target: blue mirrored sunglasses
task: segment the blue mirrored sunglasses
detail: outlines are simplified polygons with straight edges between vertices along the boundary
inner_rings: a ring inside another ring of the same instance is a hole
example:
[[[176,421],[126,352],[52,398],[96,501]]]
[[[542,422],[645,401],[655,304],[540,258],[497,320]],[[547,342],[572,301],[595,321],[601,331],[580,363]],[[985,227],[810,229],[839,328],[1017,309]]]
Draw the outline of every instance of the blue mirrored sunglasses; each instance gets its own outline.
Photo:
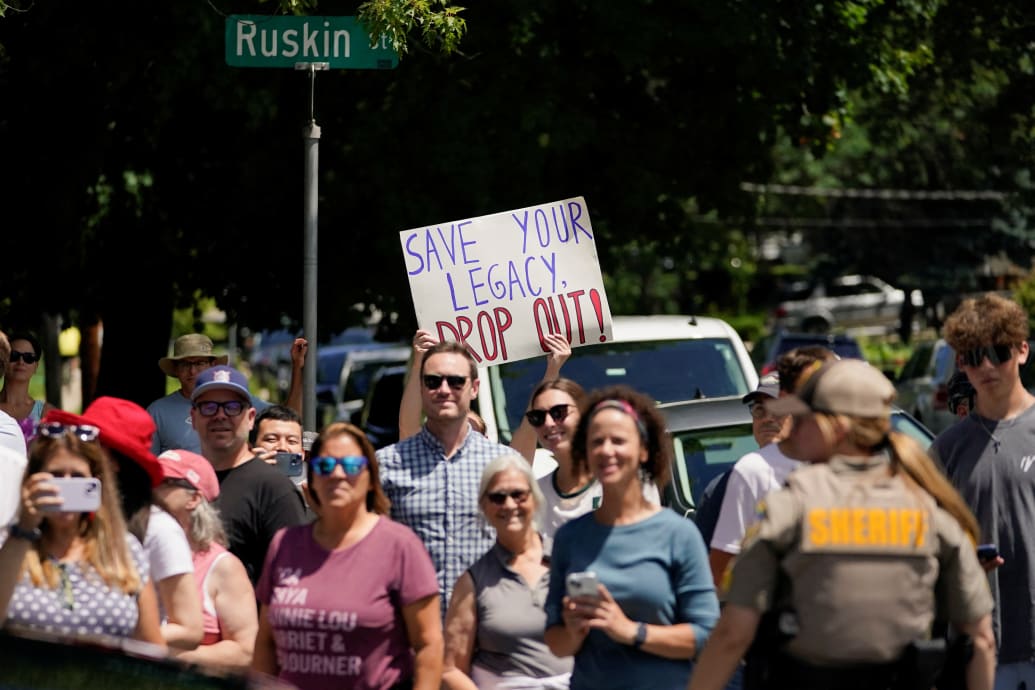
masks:
[[[368,464],[368,459],[363,456],[347,456],[341,457],[321,456],[310,459],[310,463],[316,475],[325,476],[332,474],[336,466],[341,466],[345,474],[350,477],[358,476]]]

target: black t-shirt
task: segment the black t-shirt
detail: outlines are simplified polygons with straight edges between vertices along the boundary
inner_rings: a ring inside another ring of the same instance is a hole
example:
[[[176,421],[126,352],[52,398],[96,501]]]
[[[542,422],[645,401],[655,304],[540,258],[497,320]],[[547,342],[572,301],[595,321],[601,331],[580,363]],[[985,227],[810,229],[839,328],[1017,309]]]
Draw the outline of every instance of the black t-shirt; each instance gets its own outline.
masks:
[[[261,573],[267,548],[277,530],[283,527],[298,525],[310,521],[311,516],[299,491],[289,478],[279,472],[276,467],[254,458],[232,469],[215,472],[221,488],[217,503],[228,538],[228,549],[243,562],[254,587]]]

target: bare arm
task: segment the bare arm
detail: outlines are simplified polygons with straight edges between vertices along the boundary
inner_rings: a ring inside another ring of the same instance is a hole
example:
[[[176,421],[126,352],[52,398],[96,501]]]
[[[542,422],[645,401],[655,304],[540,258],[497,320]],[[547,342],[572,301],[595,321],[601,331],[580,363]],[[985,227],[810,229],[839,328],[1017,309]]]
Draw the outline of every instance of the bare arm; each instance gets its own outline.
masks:
[[[42,506],[59,504],[61,499],[56,497],[46,483],[53,475],[42,472],[33,474],[20,488],[21,503],[17,523],[22,530],[29,532],[39,528],[43,519]],[[9,604],[21,575],[22,564],[27,553],[32,546],[31,542],[25,539],[8,536],[0,551],[0,624],[6,621]]]
[[[400,403],[399,422],[399,441],[419,433],[422,424],[423,410],[422,410],[420,373],[424,352],[438,341],[431,333],[420,328],[415,334],[413,341],[413,351],[410,362],[410,366]]]
[[[402,607],[402,611],[411,647],[415,653],[414,666],[413,690],[438,690],[442,679],[443,655],[443,640],[439,596],[435,594]]]
[[[472,578],[466,572],[457,581],[451,596],[445,622],[445,655],[443,667],[442,686],[447,690],[478,690],[470,677],[471,662],[477,631],[477,619],[476,598]]]
[[[158,598],[164,609],[167,620],[161,626],[162,635],[169,646],[185,650],[197,647],[203,636],[201,606],[193,573],[189,572],[167,577],[156,583]]]
[[[600,629],[613,640],[621,644],[632,645],[635,639],[639,624],[629,619],[604,585],[597,586],[601,596],[597,600],[578,598],[577,610],[584,616],[589,629]],[[688,623],[680,622],[670,625],[646,625],[647,635],[640,649],[652,654],[671,659],[693,659],[697,653],[697,645],[693,629]]]
[[[544,340],[550,351],[547,355],[547,366],[542,381],[552,380],[559,377],[561,368],[571,355],[571,348],[566,338],[559,334],[551,334],[544,335]],[[528,460],[529,464],[533,462],[537,443],[537,435],[535,429],[523,415],[521,423],[514,432],[511,439],[510,446]]]
[[[713,580],[717,591],[721,592],[724,588],[723,583],[724,576],[734,558],[733,554],[713,548],[709,548],[709,565],[713,576]]]
[[[251,665],[252,670],[274,676],[279,675],[279,667],[277,663],[276,646],[272,628],[268,616],[268,606],[263,604],[260,609],[258,619],[258,628],[255,641],[254,653]]]
[[[558,657],[574,656],[579,650],[588,634],[589,629],[586,617],[580,613],[579,607],[575,600],[565,595],[562,600],[562,612],[563,624],[557,624],[549,627],[545,630],[544,637],[546,643],[551,652]]]
[[[193,663],[226,667],[238,671],[244,671],[251,665],[258,627],[258,616],[255,604],[255,593],[242,563],[235,556],[223,556],[215,565],[209,576],[208,587],[220,624],[222,639],[214,644],[200,646],[193,650],[179,653],[177,658]]]
[[[755,609],[731,604],[727,604],[723,609],[720,617],[697,661],[687,690],[723,690],[753,640],[760,618],[759,612]]]
[[[289,389],[285,402],[286,406],[296,411],[299,415],[303,415],[303,377],[302,373],[308,349],[308,341],[303,338],[295,338],[291,349],[292,371]]]
[[[970,635],[973,640],[974,653],[967,667],[967,690],[991,690],[994,685],[996,662],[996,649],[994,635],[989,614],[976,621],[956,626],[963,632]]]
[[[162,635],[157,598],[155,591],[150,580],[143,584],[137,600],[138,608],[138,622],[131,638],[163,647],[166,647],[166,642]]]

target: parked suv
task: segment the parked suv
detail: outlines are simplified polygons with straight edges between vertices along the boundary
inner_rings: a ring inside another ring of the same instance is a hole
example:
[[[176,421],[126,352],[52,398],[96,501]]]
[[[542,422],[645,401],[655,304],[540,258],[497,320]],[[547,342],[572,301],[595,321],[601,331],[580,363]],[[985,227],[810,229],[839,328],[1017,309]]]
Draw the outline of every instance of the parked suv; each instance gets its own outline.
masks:
[[[742,339],[730,325],[718,318],[689,316],[655,315],[651,316],[615,316],[613,320],[613,341],[576,348],[562,370],[562,375],[576,381],[587,390],[613,384],[627,384],[651,396],[659,402],[728,396],[741,396],[756,388],[758,377]],[[546,365],[545,356],[478,369],[481,382],[477,400],[478,410],[485,421],[489,437],[507,444],[526,409],[532,390],[541,381]],[[552,458],[544,463],[537,455],[537,476],[549,470]]]
[[[915,344],[913,353],[904,365],[896,381],[897,404],[907,411],[937,434],[951,425],[956,419],[954,412],[948,408],[948,398],[947,383],[956,370],[954,349],[943,339]]]
[[[852,336],[845,334],[825,334],[793,333],[777,331],[760,339],[753,347],[751,351],[752,360],[760,376],[776,370],[776,361],[780,355],[793,349],[806,346],[819,345],[834,351],[841,358],[850,358],[865,359],[864,355],[858,341]]]
[[[793,284],[784,293],[785,299],[779,303],[774,313],[773,330],[781,328],[813,333],[826,333],[836,328],[861,327],[880,327],[892,330],[898,328],[904,314],[911,318],[922,313],[923,301],[920,290],[913,290],[909,296],[911,308],[905,309],[906,293],[873,276],[859,275],[847,275],[822,283]]]

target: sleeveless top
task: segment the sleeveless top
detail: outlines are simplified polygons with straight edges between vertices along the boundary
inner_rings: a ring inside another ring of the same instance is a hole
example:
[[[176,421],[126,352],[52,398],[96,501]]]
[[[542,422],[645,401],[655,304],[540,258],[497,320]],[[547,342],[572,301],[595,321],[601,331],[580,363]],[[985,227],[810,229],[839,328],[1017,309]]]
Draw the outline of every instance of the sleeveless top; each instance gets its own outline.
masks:
[[[220,641],[222,637],[218,617],[211,597],[208,591],[208,584],[211,571],[215,564],[229,553],[226,548],[214,541],[207,550],[193,553],[193,560],[196,584],[202,605],[203,629],[204,635],[200,645],[208,645]]]
[[[31,441],[35,436],[38,425],[42,418],[45,404],[44,400],[34,400],[34,403],[29,413],[24,419],[17,420],[27,443]]]

